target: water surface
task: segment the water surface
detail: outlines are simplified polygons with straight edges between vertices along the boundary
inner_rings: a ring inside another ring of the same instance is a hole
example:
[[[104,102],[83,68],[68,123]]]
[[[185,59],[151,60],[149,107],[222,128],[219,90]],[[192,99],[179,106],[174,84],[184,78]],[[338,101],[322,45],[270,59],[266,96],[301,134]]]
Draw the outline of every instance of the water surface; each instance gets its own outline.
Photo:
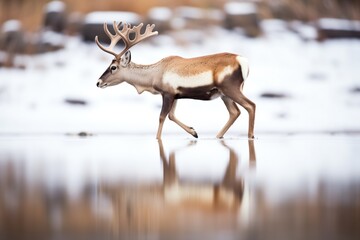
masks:
[[[166,135],[162,141],[155,140],[153,136],[99,135],[84,138],[73,136],[54,135],[0,136],[0,239],[7,239],[360,239],[360,135],[266,135],[252,141],[242,138],[214,139],[210,137],[197,140]]]

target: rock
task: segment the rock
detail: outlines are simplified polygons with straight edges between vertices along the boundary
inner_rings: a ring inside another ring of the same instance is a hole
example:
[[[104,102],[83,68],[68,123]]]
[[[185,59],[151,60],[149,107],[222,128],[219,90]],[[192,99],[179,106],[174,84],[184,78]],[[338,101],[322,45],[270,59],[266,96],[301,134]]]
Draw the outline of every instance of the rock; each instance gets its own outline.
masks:
[[[77,134],[79,137],[83,137],[94,136],[92,135],[94,134],[90,133],[84,131],[82,131]]]
[[[0,35],[0,51],[4,52],[0,59],[0,67],[16,67],[14,61],[16,54],[21,53],[25,53],[26,49],[25,35],[23,31],[21,22],[17,20],[9,20],[4,22],[1,28]]]
[[[73,105],[85,105],[88,103],[84,100],[78,99],[68,98],[66,100],[65,98],[65,103]]]
[[[224,15],[222,11],[214,9],[206,9],[194,7],[184,6],[180,6],[175,9],[174,13],[174,17],[171,23],[173,29],[197,29],[204,30],[204,26],[205,27],[212,25],[218,25],[224,21]]]
[[[325,18],[320,18],[316,23],[317,30],[318,36],[318,40],[322,41],[323,40],[335,38],[360,38],[360,21],[350,20],[345,19]]]
[[[76,12],[74,12],[70,14],[67,21],[66,33],[70,35],[76,35],[82,32],[82,28],[84,23],[84,17],[82,13]]]
[[[67,133],[64,135],[69,136],[73,137],[72,136],[84,137],[88,137],[93,136],[93,134],[85,131],[81,131],[77,133]]]
[[[23,31],[21,22],[13,19],[14,20],[9,20],[3,23],[0,34],[0,50],[2,50],[6,52],[17,53],[23,53],[26,47],[24,33]]]
[[[66,25],[66,4],[61,1],[52,1],[45,5],[44,10],[44,22],[43,24],[45,29],[57,32],[64,32]]]
[[[155,24],[156,26],[156,30],[160,32],[160,33],[166,31],[171,30],[172,27],[171,24],[173,16],[173,13],[171,9],[166,7],[154,7],[150,9],[147,14],[147,20],[146,20],[148,24]]]
[[[247,36],[252,37],[258,37],[261,33],[258,14],[257,11],[257,6],[255,3],[245,2],[229,2],[224,5],[225,19],[224,24],[226,28],[231,29],[238,27],[242,28]]]
[[[142,21],[141,17],[137,14],[132,12],[124,12],[120,11],[116,12],[109,12],[105,11],[103,12],[92,12],[86,15],[84,20],[84,24],[82,28],[82,39],[86,42],[95,42],[95,36],[99,36],[99,41],[105,43],[111,43],[108,37],[104,31],[103,24],[106,23],[108,24],[109,31],[115,34],[112,26],[114,21],[118,23],[121,21],[134,25],[139,25]]]
[[[360,94],[360,86],[355,86],[357,87],[354,87],[351,89],[350,90],[351,93],[356,94]]]
[[[265,92],[261,94],[260,97],[264,98],[268,98],[279,99],[288,98],[289,96],[283,93],[267,92]]]

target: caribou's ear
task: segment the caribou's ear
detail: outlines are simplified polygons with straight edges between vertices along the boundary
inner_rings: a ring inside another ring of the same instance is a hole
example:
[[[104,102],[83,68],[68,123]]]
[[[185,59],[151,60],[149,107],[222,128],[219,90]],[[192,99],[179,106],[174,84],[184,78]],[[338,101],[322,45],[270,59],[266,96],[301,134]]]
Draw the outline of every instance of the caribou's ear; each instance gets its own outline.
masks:
[[[123,67],[127,67],[131,60],[131,53],[132,52],[128,51],[121,57],[121,66]]]

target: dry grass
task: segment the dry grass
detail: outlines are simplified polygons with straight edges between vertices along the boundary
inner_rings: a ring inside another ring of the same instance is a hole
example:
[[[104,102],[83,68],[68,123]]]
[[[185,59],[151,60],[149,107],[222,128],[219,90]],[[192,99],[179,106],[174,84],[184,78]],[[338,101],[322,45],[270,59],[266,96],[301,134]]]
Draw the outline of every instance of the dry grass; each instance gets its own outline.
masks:
[[[320,17],[333,17],[355,19],[360,19],[360,1],[356,0],[261,0],[260,16],[266,18],[273,17],[287,19],[298,19],[307,21],[316,19]],[[133,11],[144,15],[152,6],[163,6],[174,7],[182,5],[187,5],[205,8],[214,7],[222,7],[227,0],[176,0],[172,1],[164,0],[75,0],[63,0],[67,5],[68,12],[80,12],[85,13],[96,10]],[[9,19],[18,19],[22,21],[25,30],[35,31],[39,29],[43,20],[43,6],[51,0],[0,0],[0,24]]]
[[[187,5],[201,7],[221,7],[225,0],[201,0],[197,1],[189,0],[177,0],[173,1],[161,0],[90,0],[62,0],[66,3],[68,12],[77,12],[86,13],[92,11],[106,10],[117,11],[132,11],[141,14],[145,14],[148,10],[150,8],[154,6],[165,6],[174,7],[183,5]],[[23,23],[24,29],[34,31],[39,29],[43,20],[43,9],[46,3],[50,2],[50,0],[0,0],[0,24],[5,21],[11,19],[18,19]]]
[[[36,30],[40,24],[42,20],[42,12],[43,6],[46,1],[44,0],[33,1],[9,0],[0,0],[0,23],[10,19],[16,19],[20,20],[23,24],[25,29],[32,30]]]
[[[270,16],[273,17],[287,19],[297,19],[307,21],[311,21],[319,18],[328,17],[338,18],[355,19],[360,19],[360,1],[356,0],[274,0],[263,0],[270,9]]]

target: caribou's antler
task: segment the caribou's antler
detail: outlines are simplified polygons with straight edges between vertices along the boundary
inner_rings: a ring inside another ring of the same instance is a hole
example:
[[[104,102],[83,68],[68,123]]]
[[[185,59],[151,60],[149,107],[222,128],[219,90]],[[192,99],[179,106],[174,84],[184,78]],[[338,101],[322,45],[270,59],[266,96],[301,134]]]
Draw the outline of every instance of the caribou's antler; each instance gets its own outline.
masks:
[[[125,23],[120,22],[118,25],[114,20],[113,27],[115,31],[115,35],[111,34],[108,28],[106,23],[104,23],[104,30],[106,34],[111,40],[109,47],[105,47],[100,44],[98,40],[98,36],[94,37],[97,44],[102,50],[115,56],[116,59],[119,60],[123,54],[133,46],[138,43],[147,38],[158,34],[158,31],[153,32],[155,25],[147,25],[144,33],[142,34],[140,33],[143,23],[141,23],[137,26],[131,27],[131,25],[124,22]],[[121,38],[125,44],[125,48],[118,54],[117,54],[112,50]],[[135,37],[132,39],[130,39],[130,33],[135,33]],[[120,31],[119,29],[122,24],[122,28]]]
[[[95,40],[98,46],[104,51],[113,55],[117,58],[118,53],[117,55],[113,50],[113,49],[117,43],[121,38],[121,36],[114,34],[116,35],[111,34],[110,31],[109,31],[106,23],[104,23],[104,31],[109,38],[110,38],[111,42],[109,46],[110,47],[105,47],[100,44],[98,38],[98,36],[95,37]],[[114,20],[114,26],[113,24],[114,29],[116,29],[121,26],[121,21],[118,26],[117,24],[116,26],[116,22]]]

